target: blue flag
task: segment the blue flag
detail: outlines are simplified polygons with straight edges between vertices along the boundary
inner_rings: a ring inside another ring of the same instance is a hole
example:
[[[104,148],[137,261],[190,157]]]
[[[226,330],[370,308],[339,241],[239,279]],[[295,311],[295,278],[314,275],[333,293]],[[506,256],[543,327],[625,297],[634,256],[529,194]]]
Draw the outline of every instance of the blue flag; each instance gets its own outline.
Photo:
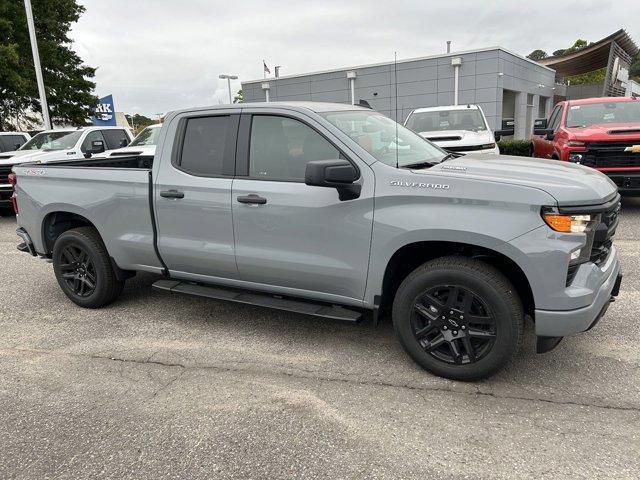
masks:
[[[92,124],[95,126],[116,126],[116,117],[112,94],[99,99],[99,103],[95,111],[95,115],[92,119]]]

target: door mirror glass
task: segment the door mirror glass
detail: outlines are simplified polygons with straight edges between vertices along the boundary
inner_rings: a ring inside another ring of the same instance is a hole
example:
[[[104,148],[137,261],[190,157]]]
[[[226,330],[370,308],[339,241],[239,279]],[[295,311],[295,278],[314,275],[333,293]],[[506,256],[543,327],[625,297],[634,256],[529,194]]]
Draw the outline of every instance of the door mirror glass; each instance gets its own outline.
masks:
[[[101,140],[95,140],[91,142],[91,148],[90,153],[95,154],[103,153],[105,150],[105,145],[103,141]]]
[[[340,159],[336,160],[323,160],[311,161],[306,164],[305,177],[305,184],[312,186],[328,187],[337,189],[339,194],[340,200],[347,200],[359,197],[361,188],[359,184],[354,183],[359,178],[359,174],[357,170],[349,161]]]

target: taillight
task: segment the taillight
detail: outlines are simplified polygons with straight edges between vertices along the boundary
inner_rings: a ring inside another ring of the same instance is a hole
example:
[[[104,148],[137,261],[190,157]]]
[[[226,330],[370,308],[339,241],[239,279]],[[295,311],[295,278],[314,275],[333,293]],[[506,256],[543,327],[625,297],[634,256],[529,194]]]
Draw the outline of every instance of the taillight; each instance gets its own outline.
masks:
[[[17,197],[15,187],[17,183],[17,177],[15,173],[9,173],[8,178],[9,184],[13,186],[13,192],[11,198],[12,205],[15,213],[18,214],[18,210]]]

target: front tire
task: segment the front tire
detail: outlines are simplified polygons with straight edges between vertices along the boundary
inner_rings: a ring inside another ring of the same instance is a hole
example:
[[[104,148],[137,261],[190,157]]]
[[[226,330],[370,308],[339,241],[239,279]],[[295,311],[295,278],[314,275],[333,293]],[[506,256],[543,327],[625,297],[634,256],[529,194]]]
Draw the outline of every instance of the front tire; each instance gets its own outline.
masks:
[[[97,308],[107,305],[116,299],[123,290],[124,282],[117,280],[109,255],[98,232],[93,227],[81,227],[66,231],[59,236],[54,245],[53,252],[53,265],[56,278],[61,288],[67,297],[79,306],[86,308]]]
[[[503,274],[490,265],[479,260],[465,257],[444,257],[426,262],[410,274],[401,284],[394,299],[392,316],[395,331],[403,347],[416,363],[431,373],[454,380],[471,381],[487,377],[502,368],[521,345],[523,330],[523,311],[521,302],[513,286]]]

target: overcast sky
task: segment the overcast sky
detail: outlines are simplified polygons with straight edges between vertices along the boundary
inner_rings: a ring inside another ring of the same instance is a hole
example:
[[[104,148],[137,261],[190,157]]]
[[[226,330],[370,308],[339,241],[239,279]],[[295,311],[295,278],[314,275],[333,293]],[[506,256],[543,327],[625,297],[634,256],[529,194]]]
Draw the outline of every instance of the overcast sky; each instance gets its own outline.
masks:
[[[638,0],[527,1],[525,5],[521,0],[493,2],[486,1],[374,0],[259,1],[253,0],[226,1],[202,0],[80,0],[87,10],[71,31],[76,51],[87,64],[97,68],[96,79],[98,97],[113,93],[116,110],[153,115],[179,108],[228,102],[226,82],[217,78],[220,73],[236,74],[241,78],[232,85],[234,90],[240,89],[240,81],[262,78],[262,58],[273,71],[273,65],[282,65],[281,75],[285,75],[392,60],[396,50],[400,59],[444,53],[447,39],[453,40],[453,49],[458,51],[498,45],[524,56],[537,47],[548,52],[570,46],[577,37],[594,42],[624,27],[638,43],[640,36]]]

